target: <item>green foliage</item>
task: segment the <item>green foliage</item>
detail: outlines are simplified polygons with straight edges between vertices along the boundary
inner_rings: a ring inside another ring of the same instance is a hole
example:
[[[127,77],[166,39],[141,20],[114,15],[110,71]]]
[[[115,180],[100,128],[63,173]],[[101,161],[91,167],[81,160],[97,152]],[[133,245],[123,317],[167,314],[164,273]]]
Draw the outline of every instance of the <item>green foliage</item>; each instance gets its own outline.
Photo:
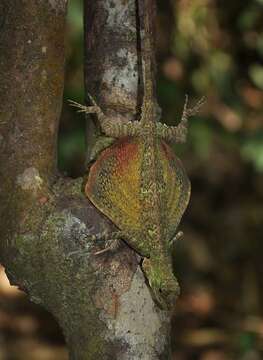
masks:
[[[256,135],[251,137],[247,137],[241,147],[241,153],[244,158],[245,159],[253,163],[257,171],[262,172],[263,172],[263,132],[261,132]]]
[[[251,79],[254,84],[254,85],[263,90],[263,66],[262,66],[259,64],[252,64],[249,69],[249,74]]]
[[[175,22],[171,45],[171,53],[162,65],[166,76],[161,78],[160,98],[162,106],[169,115],[170,119],[178,117],[178,105],[176,100],[172,101],[172,96],[176,94],[181,98],[184,92],[190,94],[192,98],[207,95],[207,105],[201,117],[203,121],[202,126],[197,119],[191,121],[197,123],[191,127],[191,135],[190,140],[195,150],[194,156],[204,159],[210,154],[213,133],[218,136],[218,126],[222,127],[218,144],[222,147],[226,145],[228,151],[236,151],[236,146],[239,145],[239,155],[243,160],[251,162],[257,171],[263,171],[262,160],[262,147],[263,139],[262,135],[263,101],[263,68],[262,64],[263,56],[263,34],[260,25],[263,20],[262,0],[246,2],[241,4],[236,1],[228,3],[223,0],[219,1],[207,1],[195,0],[188,2],[173,2]],[[174,65],[182,69],[176,76],[176,71],[171,66],[167,71],[166,64],[172,58],[177,60]],[[227,144],[230,133],[234,139],[232,150]],[[256,135],[251,136],[251,132]]]
[[[213,139],[213,129],[207,125],[207,123],[201,121],[197,121],[192,124],[191,123],[190,132],[190,140],[192,144],[192,148],[194,152],[199,158],[203,159],[207,159],[212,149],[213,143],[212,145]]]

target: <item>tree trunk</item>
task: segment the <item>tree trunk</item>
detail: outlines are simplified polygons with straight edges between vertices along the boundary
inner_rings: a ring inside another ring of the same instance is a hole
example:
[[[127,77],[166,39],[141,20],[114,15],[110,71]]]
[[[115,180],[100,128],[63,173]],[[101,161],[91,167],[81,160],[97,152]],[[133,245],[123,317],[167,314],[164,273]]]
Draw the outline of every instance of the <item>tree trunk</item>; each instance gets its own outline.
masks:
[[[64,332],[71,359],[169,359],[169,316],[155,306],[139,265],[140,257],[124,244],[119,251],[98,256],[93,254],[104,245],[90,241],[90,236],[105,231],[115,230],[114,225],[93,206],[83,193],[83,179],[64,178],[58,174],[56,156],[58,124],[62,103],[64,68],[64,42],[66,7],[66,0],[12,0],[2,0],[0,8],[0,168],[0,261],[4,265],[10,281],[25,291],[32,301],[43,306],[54,315]],[[106,113],[112,113],[124,119],[133,119],[138,111],[138,72],[136,0],[85,0],[85,49],[86,89],[95,96]],[[82,256],[69,254],[78,250]]]

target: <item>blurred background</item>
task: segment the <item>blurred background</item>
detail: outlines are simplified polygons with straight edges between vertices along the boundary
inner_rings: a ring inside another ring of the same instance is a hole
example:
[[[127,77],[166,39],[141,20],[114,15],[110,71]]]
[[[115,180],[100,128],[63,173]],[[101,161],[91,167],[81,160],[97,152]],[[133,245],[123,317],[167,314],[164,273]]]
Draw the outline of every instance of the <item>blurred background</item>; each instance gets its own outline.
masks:
[[[174,313],[172,334],[173,354],[175,360],[263,360],[263,190],[263,0],[178,0],[158,1],[157,57],[158,63],[158,97],[165,122],[174,126],[180,117],[186,92],[193,101],[205,94],[207,102],[199,116],[191,119],[188,142],[175,148],[186,168],[192,184],[191,202],[180,225],[186,236],[177,245],[174,251],[174,268],[181,285],[182,292]],[[63,337],[57,324],[45,310],[29,302],[22,292],[9,285],[3,271],[0,267],[0,360],[62,360],[67,358]],[[82,7],[81,0],[71,0],[69,4],[67,40],[67,54],[65,99],[59,137],[59,165],[61,170],[70,176],[77,177],[83,173],[84,153],[84,119],[66,104],[66,99],[70,98],[83,103],[83,48]]]

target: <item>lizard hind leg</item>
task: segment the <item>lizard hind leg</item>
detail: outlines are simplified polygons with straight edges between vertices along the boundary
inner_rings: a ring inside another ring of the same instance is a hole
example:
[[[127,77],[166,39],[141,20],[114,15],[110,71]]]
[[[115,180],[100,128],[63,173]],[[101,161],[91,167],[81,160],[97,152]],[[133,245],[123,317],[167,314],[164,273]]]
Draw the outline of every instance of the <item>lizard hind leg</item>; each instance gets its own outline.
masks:
[[[109,251],[114,251],[118,250],[121,245],[121,238],[123,237],[123,233],[120,231],[116,231],[118,232],[108,233],[102,234],[102,237],[96,239],[101,239],[99,240],[103,239],[106,245],[104,249],[100,250],[95,252],[94,255],[100,255],[105,253]]]
[[[109,251],[115,251],[119,248],[121,244],[121,240],[123,237],[123,232],[119,231],[115,231],[117,232],[104,232],[94,235],[87,236],[87,240],[91,242],[103,243],[105,245],[106,243],[106,246],[101,250],[94,252],[93,255],[99,255],[105,253]],[[69,253],[67,256],[70,257],[77,255],[77,256],[81,257],[91,253],[90,247],[90,243],[83,249],[77,250]]]
[[[172,248],[173,248],[176,243],[177,243],[179,239],[181,239],[184,235],[182,231],[180,231],[171,239],[173,240],[169,241],[169,247]]]

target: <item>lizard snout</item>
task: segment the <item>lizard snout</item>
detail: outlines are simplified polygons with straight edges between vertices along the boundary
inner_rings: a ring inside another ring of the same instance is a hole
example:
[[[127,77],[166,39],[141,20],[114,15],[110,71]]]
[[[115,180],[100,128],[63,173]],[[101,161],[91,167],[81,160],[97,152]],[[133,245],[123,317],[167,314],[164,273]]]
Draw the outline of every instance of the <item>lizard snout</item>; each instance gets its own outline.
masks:
[[[180,293],[180,289],[178,284],[176,280],[175,283],[172,287],[171,285],[167,288],[159,288],[159,292],[160,296],[163,300],[165,303],[167,309],[171,309],[174,308],[177,298],[178,297]],[[174,278],[173,280],[175,280]]]
[[[180,292],[179,284],[178,284],[177,280],[173,274],[172,268],[169,263],[164,262],[162,263],[157,262],[153,262],[149,259],[143,259],[142,267],[145,275],[149,283],[154,299],[158,304],[162,308],[167,310],[172,309],[175,305],[176,300]]]

